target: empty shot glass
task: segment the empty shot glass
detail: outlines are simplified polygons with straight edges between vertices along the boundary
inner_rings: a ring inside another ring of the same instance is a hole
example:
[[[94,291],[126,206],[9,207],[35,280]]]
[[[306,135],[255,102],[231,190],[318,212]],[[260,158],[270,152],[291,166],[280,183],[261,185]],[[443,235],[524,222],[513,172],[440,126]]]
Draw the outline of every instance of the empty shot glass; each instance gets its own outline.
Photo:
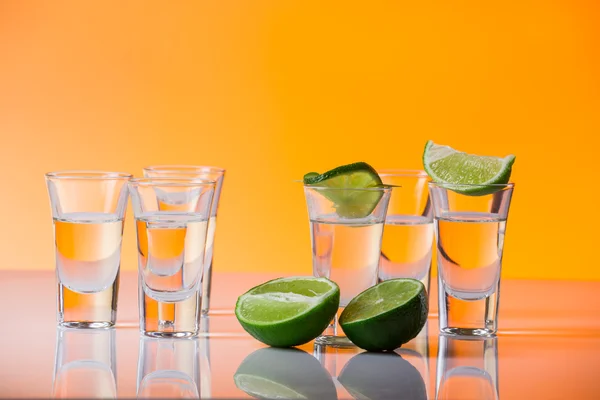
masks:
[[[337,322],[338,317],[342,310],[355,296],[377,283],[383,230],[391,191],[390,187],[364,188],[334,188],[323,186],[305,185],[304,189],[309,216],[313,265],[313,275],[317,277],[325,277],[335,282],[340,287],[340,311],[330,326],[315,342],[322,344],[340,346],[352,346],[351,342],[344,334]]]
[[[53,220],[58,290],[58,308],[57,319],[60,326],[79,328],[106,328],[114,325],[116,321],[123,226],[128,196],[127,182],[131,179],[131,174],[116,172],[84,171],[64,171],[45,174],[50,200]]]
[[[438,274],[439,327],[442,333],[471,336],[489,336],[497,333],[501,267],[507,219],[514,186],[512,183],[493,185],[463,185],[436,183],[429,183],[434,211]]]
[[[201,312],[201,297],[205,250],[211,209],[216,182],[203,180],[178,178],[140,178],[131,180],[129,185],[136,224],[138,246],[140,329],[143,334],[158,337],[189,337],[198,335]]]
[[[225,175],[225,169],[211,166],[171,165],[157,165],[145,167],[143,171],[145,177],[172,177],[194,178],[198,179],[216,181],[215,191],[210,216],[207,241],[205,255],[204,275],[202,287],[202,314],[208,314],[210,306],[212,283],[213,259],[213,252],[217,221],[217,215],[220,197]]]

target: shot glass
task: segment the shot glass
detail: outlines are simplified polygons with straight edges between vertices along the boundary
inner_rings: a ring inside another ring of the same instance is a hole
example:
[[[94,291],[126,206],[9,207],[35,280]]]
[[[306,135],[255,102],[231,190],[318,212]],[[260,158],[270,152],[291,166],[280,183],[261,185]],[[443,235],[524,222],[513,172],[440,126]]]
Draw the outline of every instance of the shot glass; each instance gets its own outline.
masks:
[[[212,283],[213,257],[213,252],[214,240],[216,229],[218,208],[222,186],[224,181],[225,169],[211,166],[164,165],[144,167],[143,172],[145,177],[173,177],[193,178],[205,180],[216,181],[215,191],[210,216],[207,241],[205,253],[204,276],[202,286],[202,303],[201,308],[202,314],[209,314]]]
[[[418,170],[381,170],[377,172],[385,185],[393,185],[385,222],[385,227],[382,241],[381,260],[379,271],[379,282],[396,278],[413,278],[421,281],[429,293],[433,242],[434,238],[433,215],[429,199],[428,181],[429,177],[426,172]]]
[[[192,339],[160,339],[141,336],[140,341],[140,346],[138,364],[137,398],[142,399],[150,398],[163,399],[169,398],[182,399],[200,399],[200,377],[198,340]]]
[[[52,398],[73,398],[77,399],[106,398],[117,398],[116,343],[114,329],[92,330],[86,330],[57,327],[57,334]]]
[[[130,180],[129,185],[136,224],[138,249],[139,281],[140,331],[146,335],[160,337],[187,337],[196,336],[199,331],[202,283],[204,267],[204,257],[211,209],[216,182],[203,180],[179,178],[139,178]]]
[[[498,318],[500,279],[505,233],[509,209],[514,186],[512,183],[496,185],[460,185],[436,183],[429,183],[434,213],[436,243],[437,247],[439,319],[440,331],[447,334],[474,336],[494,336],[498,328]]]
[[[347,339],[337,321],[339,314],[352,298],[377,283],[382,237],[386,213],[390,197],[391,189],[387,187],[357,189],[353,188],[334,188],[311,185],[305,185],[304,190],[309,215],[313,265],[313,275],[317,277],[325,277],[337,283],[340,288],[340,308],[338,315],[322,335],[316,339],[316,343],[337,346],[352,346],[351,341]]]
[[[454,337],[441,334],[438,340],[438,360],[436,382],[436,400],[466,399],[495,400],[499,399],[498,370],[498,339],[494,337],[483,338],[465,337]]]
[[[131,177],[131,174],[116,172],[82,171],[64,171],[45,174],[50,200],[53,220],[58,290],[58,308],[57,319],[60,326],[79,328],[106,328],[114,325],[116,321],[123,226],[127,204],[128,194],[127,183]]]

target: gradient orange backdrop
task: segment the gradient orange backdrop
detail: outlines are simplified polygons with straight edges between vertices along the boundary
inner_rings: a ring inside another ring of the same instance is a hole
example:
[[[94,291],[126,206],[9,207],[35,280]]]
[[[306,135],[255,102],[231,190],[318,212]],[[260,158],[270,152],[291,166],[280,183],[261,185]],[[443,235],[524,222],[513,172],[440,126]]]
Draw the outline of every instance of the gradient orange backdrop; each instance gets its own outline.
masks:
[[[72,169],[122,170],[139,175],[144,165],[163,163],[218,165],[227,169],[217,229],[215,264],[216,271],[277,271],[311,274],[309,231],[302,187],[293,181],[308,171],[320,171],[361,159],[378,168],[420,168],[423,144],[429,139],[470,152],[502,156],[512,153],[518,157],[513,172],[516,188],[507,231],[503,277],[600,279],[596,247],[598,191],[596,178],[600,124],[600,3],[596,1],[442,1],[420,2],[386,1],[364,2],[284,1],[46,1],[4,0],[0,2],[0,165],[3,172],[0,194],[0,269],[54,269],[50,211],[43,174],[51,170]],[[136,269],[134,227],[131,212],[125,228],[123,269]]]

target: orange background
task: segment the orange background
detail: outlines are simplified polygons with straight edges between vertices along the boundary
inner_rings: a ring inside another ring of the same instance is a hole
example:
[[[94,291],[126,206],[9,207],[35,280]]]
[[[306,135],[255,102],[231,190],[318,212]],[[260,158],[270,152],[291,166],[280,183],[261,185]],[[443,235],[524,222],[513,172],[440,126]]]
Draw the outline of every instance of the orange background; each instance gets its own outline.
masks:
[[[596,179],[600,125],[600,4],[596,1],[505,1],[362,2],[286,1],[279,0],[158,2],[146,1],[1,1],[0,6],[0,166],[4,172],[0,193],[0,249],[3,269],[54,269],[50,207],[42,174],[55,169],[95,169],[129,171],[139,176],[144,165],[166,163],[218,165],[228,170],[222,194],[214,264],[217,271],[278,271],[311,274],[309,230],[301,184],[292,182],[311,170],[321,171],[361,159],[378,168],[420,168],[422,148],[427,138],[469,152],[500,156],[516,154],[512,180],[517,183],[508,225],[503,272],[505,278],[600,279],[596,252],[598,185]],[[124,238],[123,269],[136,269],[134,224],[129,212]]]

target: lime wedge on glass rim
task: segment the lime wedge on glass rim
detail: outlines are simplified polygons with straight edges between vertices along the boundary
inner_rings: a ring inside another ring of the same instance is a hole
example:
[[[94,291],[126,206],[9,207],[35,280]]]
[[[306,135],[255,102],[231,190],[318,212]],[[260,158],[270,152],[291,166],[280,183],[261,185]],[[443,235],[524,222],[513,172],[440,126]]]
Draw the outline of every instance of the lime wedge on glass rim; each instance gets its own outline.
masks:
[[[423,165],[425,170],[434,182],[443,184],[447,188],[459,193],[476,196],[489,194],[499,190],[494,185],[509,183],[513,163],[516,157],[512,154],[502,158],[498,157],[473,155],[458,151],[448,146],[436,144],[431,140],[426,143],[423,155]],[[462,185],[476,185],[471,187]]]
[[[251,289],[238,298],[235,309],[235,315],[242,326],[248,333],[261,342],[274,347],[290,347],[300,345],[311,341],[323,332],[327,327],[339,308],[340,292],[339,287],[332,281],[326,278],[306,277],[289,277],[275,279],[262,284]]]
[[[319,193],[334,203],[334,206],[339,216],[349,218],[362,218],[368,216],[377,206],[383,194],[382,190],[375,190],[384,186],[381,179],[375,169],[365,162],[358,162],[338,167],[321,174],[314,172],[310,172],[304,175],[303,181],[305,185],[320,187]]]

